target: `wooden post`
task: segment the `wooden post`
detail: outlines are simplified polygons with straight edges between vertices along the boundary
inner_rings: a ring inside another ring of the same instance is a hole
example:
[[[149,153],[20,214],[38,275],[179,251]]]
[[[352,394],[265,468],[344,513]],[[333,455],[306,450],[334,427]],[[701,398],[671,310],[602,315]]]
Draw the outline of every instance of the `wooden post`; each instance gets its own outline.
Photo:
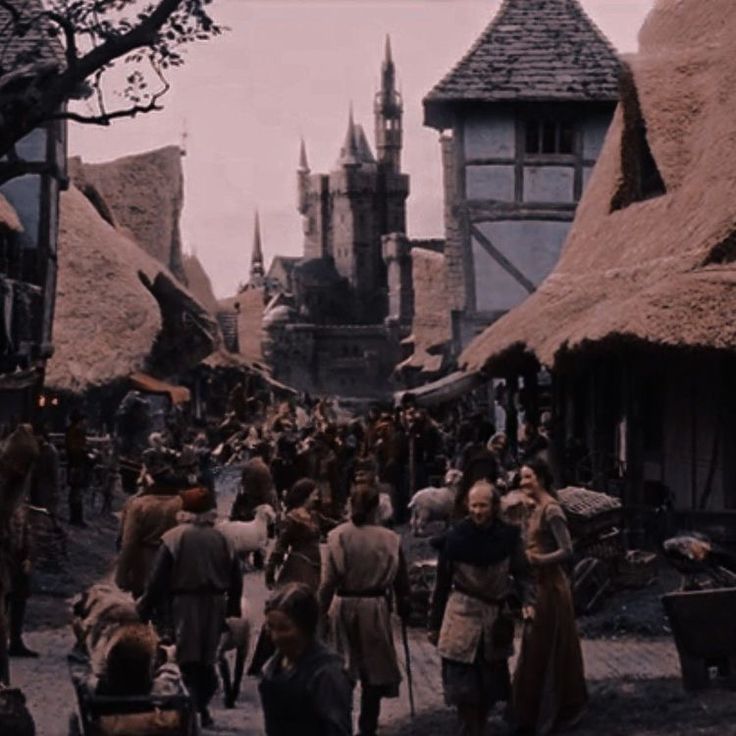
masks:
[[[690,445],[691,453],[691,510],[696,510],[697,506],[697,454],[698,450],[697,437],[697,377],[692,371],[692,365],[690,372],[691,376],[690,397],[691,421],[690,431],[691,433],[691,441]]]
[[[518,418],[515,401],[515,397],[518,392],[518,375],[510,375],[506,377],[506,399],[507,403],[506,408],[507,413],[506,422],[506,427],[509,446],[513,454],[516,455],[518,451]]]

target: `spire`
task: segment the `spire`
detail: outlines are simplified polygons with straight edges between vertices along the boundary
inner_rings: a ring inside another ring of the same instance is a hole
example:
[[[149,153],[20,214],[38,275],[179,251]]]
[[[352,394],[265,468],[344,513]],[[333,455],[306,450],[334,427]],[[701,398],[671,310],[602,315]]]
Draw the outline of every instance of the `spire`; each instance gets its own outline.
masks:
[[[301,139],[299,162],[299,166],[298,171],[300,172],[309,173],[310,170],[307,157],[306,148],[304,138]]]
[[[355,166],[360,166],[360,160],[356,134],[356,127],[354,122],[353,105],[351,101],[349,111],[349,116],[348,127],[344,143],[340,153],[339,165],[344,167]]]
[[[262,280],[265,273],[262,246],[259,215],[258,209],[255,213],[254,236],[251,258],[250,281],[251,285],[259,285],[258,282]]]
[[[396,173],[400,172],[403,131],[402,121],[403,111],[403,104],[401,96],[397,89],[396,71],[393,56],[390,37],[387,33],[385,45],[385,55],[381,67],[381,82],[379,91],[375,96],[374,109],[376,150],[379,164],[385,169]]]

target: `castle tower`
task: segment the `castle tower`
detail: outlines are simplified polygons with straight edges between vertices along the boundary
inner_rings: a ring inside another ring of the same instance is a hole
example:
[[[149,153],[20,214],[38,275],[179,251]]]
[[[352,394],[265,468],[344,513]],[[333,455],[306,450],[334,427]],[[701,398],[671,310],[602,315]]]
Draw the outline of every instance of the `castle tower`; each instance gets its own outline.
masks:
[[[341,149],[338,161],[338,166],[344,168],[352,168],[360,166],[360,159],[358,133],[355,125],[352,104],[350,106],[348,126],[344,143]]]
[[[303,256],[308,259],[324,257],[328,253],[329,207],[328,176],[321,174],[312,174],[308,162],[305,143],[302,138],[300,148],[299,161],[297,171],[297,209],[302,216],[304,237],[303,246]]]
[[[307,158],[305,142],[302,137],[300,148],[299,164],[297,171],[298,203],[298,211],[303,215],[307,214],[309,194],[310,192],[310,184],[309,180],[310,170]]]
[[[264,261],[263,257],[261,235],[259,217],[258,211],[256,209],[255,218],[254,233],[253,248],[252,246],[249,286],[254,287],[258,287],[263,286],[265,275]]]
[[[399,173],[401,168],[401,154],[403,138],[402,120],[403,112],[403,104],[401,96],[396,87],[396,71],[392,56],[390,37],[386,36],[385,56],[381,72],[381,89],[376,95],[374,104],[375,132],[377,154],[379,165],[388,172]]]

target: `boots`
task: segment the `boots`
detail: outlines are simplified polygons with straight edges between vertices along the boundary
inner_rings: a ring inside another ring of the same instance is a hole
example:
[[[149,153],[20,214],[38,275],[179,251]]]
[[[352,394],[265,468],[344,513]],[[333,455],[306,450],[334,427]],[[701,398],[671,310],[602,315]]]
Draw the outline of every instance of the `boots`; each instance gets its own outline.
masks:
[[[74,526],[81,528],[88,528],[83,518],[83,505],[81,501],[69,501],[69,523]]]
[[[37,652],[31,650],[25,646],[22,637],[22,633],[26,607],[26,599],[12,596],[9,599],[9,625],[10,643],[8,649],[8,656],[20,658],[36,658],[39,656]]]
[[[365,684],[361,682],[361,705],[359,717],[359,736],[376,736],[377,731],[381,705],[381,695],[380,690]]]

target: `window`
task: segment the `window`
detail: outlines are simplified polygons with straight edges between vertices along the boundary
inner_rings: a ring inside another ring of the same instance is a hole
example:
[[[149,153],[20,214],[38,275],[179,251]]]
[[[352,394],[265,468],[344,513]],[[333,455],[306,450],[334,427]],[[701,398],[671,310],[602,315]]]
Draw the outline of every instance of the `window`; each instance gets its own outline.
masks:
[[[570,121],[554,121],[550,119],[531,119],[526,122],[525,131],[525,153],[533,155],[544,154],[570,155],[574,152],[575,132],[574,124]]]
[[[666,195],[666,187],[649,144],[647,126],[641,108],[637,89],[630,72],[625,72],[621,79],[621,103],[624,109],[624,129],[622,133],[621,147],[622,155],[620,184],[611,202],[611,211],[623,209],[634,203]]]

